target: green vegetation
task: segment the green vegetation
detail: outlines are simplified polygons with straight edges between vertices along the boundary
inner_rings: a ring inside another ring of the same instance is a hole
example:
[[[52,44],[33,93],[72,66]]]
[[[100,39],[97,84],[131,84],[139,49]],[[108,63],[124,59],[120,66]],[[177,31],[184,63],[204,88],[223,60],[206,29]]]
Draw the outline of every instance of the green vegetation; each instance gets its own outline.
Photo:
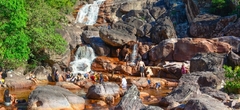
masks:
[[[227,91],[228,89],[228,92],[234,93],[238,93],[240,90],[240,66],[238,66],[233,69],[232,68],[232,67],[224,65],[225,72],[225,76],[227,80],[226,81],[226,85],[224,87]]]
[[[22,64],[28,60],[30,51],[29,45],[30,41],[30,37],[26,34],[25,29],[27,22],[27,13],[25,9],[25,1],[23,0],[1,0],[0,3],[0,20],[1,18],[0,25],[0,34],[1,32],[0,39],[0,65],[3,66],[8,66],[13,67],[18,66]]]
[[[75,4],[76,0],[1,0],[0,3],[0,20],[1,18],[0,25],[0,66],[6,68],[15,68],[27,63],[28,62],[32,67],[40,62],[45,60],[49,57],[42,51],[46,51],[45,50],[59,54],[61,54],[65,51],[67,43],[66,42],[59,33],[56,32],[57,29],[61,29],[61,22],[63,25],[65,19],[64,14],[70,13],[74,4]]]
[[[233,7],[232,3],[231,5],[232,1],[230,0],[212,0],[211,13],[223,16],[237,14],[239,17],[240,15],[240,5],[239,5],[235,7]],[[237,4],[240,4],[240,0],[236,0],[235,1],[239,3]]]

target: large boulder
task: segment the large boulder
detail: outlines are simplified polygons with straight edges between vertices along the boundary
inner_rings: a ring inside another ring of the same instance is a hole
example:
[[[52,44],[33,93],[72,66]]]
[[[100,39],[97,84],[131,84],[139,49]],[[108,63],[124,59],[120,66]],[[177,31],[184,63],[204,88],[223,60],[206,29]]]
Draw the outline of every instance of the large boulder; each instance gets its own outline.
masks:
[[[160,105],[164,106],[168,106],[172,103],[174,102],[178,102],[180,103],[184,102],[188,100],[196,95],[201,94],[201,91],[199,90],[200,86],[198,85],[197,80],[199,77],[195,75],[191,75],[187,74],[188,75],[185,75],[181,78],[178,86],[170,93],[165,97],[161,99],[160,104]]]
[[[200,90],[201,88],[205,87],[209,87],[215,89],[219,86],[221,85],[221,81],[223,78],[224,77],[219,77],[224,75],[222,71],[222,73],[206,72],[194,72],[192,73],[183,75],[180,79],[177,87],[170,93],[165,97],[161,99],[160,104],[163,106],[168,106],[172,103],[176,102],[181,103],[183,103],[197,96],[202,94]],[[207,93],[206,91],[205,93]]]
[[[49,75],[52,73],[51,69],[47,67],[48,68],[46,68],[42,66],[37,66],[39,67],[36,67],[34,71],[33,72],[33,73],[36,77],[37,79],[42,80],[47,80]]]
[[[28,103],[28,109],[34,110],[32,109],[45,110],[52,110],[61,109],[74,110],[72,109],[84,110],[85,102],[85,100],[81,97],[78,96],[74,94],[68,90],[60,87],[58,86],[52,86],[49,85],[45,86],[38,86],[34,91],[33,90],[29,96]]]
[[[149,50],[148,54],[149,56],[149,60],[155,63],[153,64],[156,65],[163,61],[168,60],[173,60],[173,54],[175,46],[175,44],[178,40],[179,39],[171,38],[173,39],[168,39],[164,40],[161,42],[156,46]]]
[[[195,97],[190,99],[186,104],[184,110],[233,110],[231,109],[225,105],[220,101],[211,97],[212,96],[206,95],[202,94],[204,95],[199,95]]]
[[[233,25],[232,23],[236,21],[237,17],[236,15],[229,16],[223,17],[219,17],[219,16],[204,14],[206,15],[199,15],[191,22],[190,27],[190,35],[193,37],[207,38],[220,37],[226,35],[227,33],[231,33],[232,32],[228,32],[230,29],[226,30],[225,28],[230,25]],[[238,28],[234,28],[235,26],[236,25],[232,26],[231,26],[231,31],[233,31],[235,34],[237,31],[238,35],[236,36],[239,36],[239,30]],[[235,35],[236,34],[232,35],[235,36]]]
[[[172,38],[173,39],[168,39],[161,42],[156,46],[150,49],[148,53],[150,62],[153,62],[152,65],[157,65],[162,62],[165,61],[187,61],[191,60],[191,58],[199,52],[204,52],[209,53],[207,52],[220,53],[229,53],[231,50],[231,46],[227,43],[209,39],[199,38],[184,38],[180,39]]]
[[[224,60],[225,54],[211,53],[199,53],[197,54],[193,57],[192,58],[190,61],[190,72],[203,71],[221,71],[222,69],[223,63],[224,65]]]
[[[105,28],[101,28],[99,32],[100,36],[104,42],[112,46],[118,47],[122,46],[127,43],[131,41],[136,41],[136,36],[127,34],[123,32],[111,29],[110,30]]]
[[[162,18],[159,18],[157,21],[157,23],[159,23],[154,26],[150,36],[151,36],[152,42],[157,43],[158,43],[166,39],[173,38],[177,38],[176,32],[172,22],[170,18],[171,17],[166,16]]]
[[[115,97],[119,95],[120,91],[120,86],[119,88],[118,84],[109,82],[105,82],[102,84],[97,84],[93,85],[89,88],[87,93],[86,96],[87,98],[92,99],[97,99],[106,100],[104,99],[108,96],[113,96]]]
[[[214,40],[199,38],[182,38],[184,39],[179,39],[177,43],[175,43],[175,47],[174,51],[173,56],[174,61],[184,61],[189,60],[195,55],[200,52],[205,53],[229,53],[231,51],[231,47],[228,43],[215,41]]]
[[[143,104],[141,99],[140,98],[140,93],[136,86],[137,85],[132,85],[127,91],[122,98],[119,103],[115,106],[114,110],[139,110],[145,108],[144,104]]]

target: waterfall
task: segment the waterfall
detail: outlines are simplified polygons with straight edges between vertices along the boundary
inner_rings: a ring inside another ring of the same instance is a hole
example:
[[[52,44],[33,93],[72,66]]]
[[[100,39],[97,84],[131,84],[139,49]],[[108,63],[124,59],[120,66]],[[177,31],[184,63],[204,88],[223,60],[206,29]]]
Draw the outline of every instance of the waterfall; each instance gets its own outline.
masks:
[[[99,9],[100,5],[106,0],[97,0],[92,3],[94,4],[87,4],[82,7],[79,11],[77,15],[77,17],[75,23],[82,23],[88,25],[92,25],[96,23],[98,17]]]
[[[75,59],[74,61],[70,63],[70,67],[71,65],[73,75],[75,75],[79,73],[84,74],[87,72],[91,71],[91,64],[92,62],[95,58],[95,54],[93,50],[90,46],[80,46],[77,50],[76,52]]]
[[[137,62],[138,48],[138,44],[137,43],[133,45],[132,53],[130,55],[130,66],[135,66]]]

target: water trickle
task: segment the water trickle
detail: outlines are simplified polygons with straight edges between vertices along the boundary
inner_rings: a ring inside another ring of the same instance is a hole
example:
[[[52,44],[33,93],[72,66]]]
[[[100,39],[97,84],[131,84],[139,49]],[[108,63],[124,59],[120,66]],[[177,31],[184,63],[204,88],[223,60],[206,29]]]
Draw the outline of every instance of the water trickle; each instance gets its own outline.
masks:
[[[73,75],[75,75],[79,73],[84,74],[87,72],[91,71],[91,64],[92,62],[95,58],[95,54],[92,48],[89,46],[83,45],[85,46],[80,46],[77,51],[75,56],[75,60],[74,61],[70,63],[70,67],[71,65]]]
[[[85,5],[79,10],[75,23],[82,23],[88,25],[92,25],[96,23],[98,16],[99,9],[100,5],[106,0],[97,0],[92,3],[94,4],[87,4]]]
[[[133,45],[132,53],[130,55],[130,66],[135,66],[137,62],[138,48],[138,44],[137,43]]]

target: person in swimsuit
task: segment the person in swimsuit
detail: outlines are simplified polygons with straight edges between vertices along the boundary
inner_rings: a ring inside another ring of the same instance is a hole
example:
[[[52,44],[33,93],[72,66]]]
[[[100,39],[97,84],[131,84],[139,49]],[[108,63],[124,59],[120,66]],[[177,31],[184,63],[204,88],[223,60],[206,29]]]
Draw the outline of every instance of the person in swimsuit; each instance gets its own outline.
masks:
[[[145,63],[141,60],[142,61],[138,62],[137,66],[140,70],[140,73],[141,77],[145,77],[144,74],[145,67]]]

